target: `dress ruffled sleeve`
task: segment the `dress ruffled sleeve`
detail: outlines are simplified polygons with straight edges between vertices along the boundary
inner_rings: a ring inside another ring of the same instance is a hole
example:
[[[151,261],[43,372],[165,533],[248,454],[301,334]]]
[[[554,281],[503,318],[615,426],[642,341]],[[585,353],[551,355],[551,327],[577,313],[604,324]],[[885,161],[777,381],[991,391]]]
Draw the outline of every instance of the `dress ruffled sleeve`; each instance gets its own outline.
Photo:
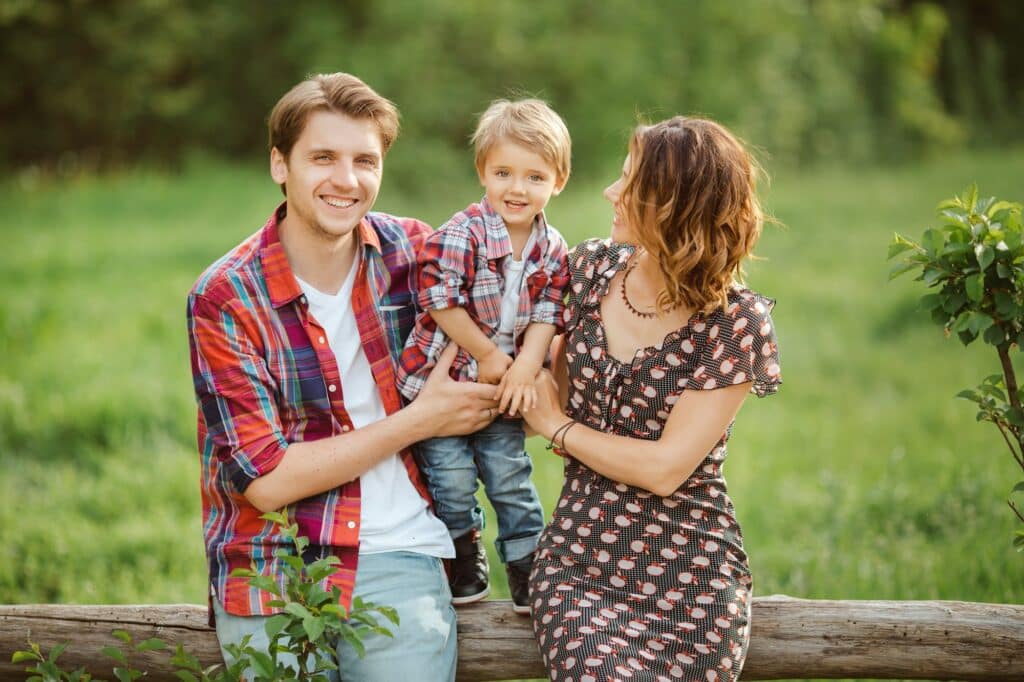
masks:
[[[747,290],[741,290],[730,297],[730,302],[724,311],[717,311],[709,315],[701,330],[704,347],[700,362],[687,384],[687,389],[707,390],[751,382],[751,392],[760,397],[776,393],[782,381],[776,335],[771,313],[776,302]]]
[[[607,244],[599,239],[589,239],[572,248],[567,258],[570,275],[569,284],[566,288],[566,302],[563,312],[563,325],[565,334],[569,335],[578,324],[584,302],[589,295],[595,279],[595,269],[600,258],[607,249]]]

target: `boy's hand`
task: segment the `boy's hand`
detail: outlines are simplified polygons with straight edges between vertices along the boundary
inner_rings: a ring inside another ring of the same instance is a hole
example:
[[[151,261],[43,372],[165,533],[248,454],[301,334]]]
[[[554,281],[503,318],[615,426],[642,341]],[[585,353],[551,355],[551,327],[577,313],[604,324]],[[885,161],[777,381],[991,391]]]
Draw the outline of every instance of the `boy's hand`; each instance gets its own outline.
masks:
[[[513,363],[512,358],[495,346],[489,353],[482,358],[478,360],[478,381],[481,383],[492,384],[499,384],[509,368]]]
[[[537,395],[535,387],[535,380],[540,368],[527,361],[520,355],[514,362],[502,378],[498,387],[499,411],[515,417],[520,410],[527,411],[533,408],[537,402]]]

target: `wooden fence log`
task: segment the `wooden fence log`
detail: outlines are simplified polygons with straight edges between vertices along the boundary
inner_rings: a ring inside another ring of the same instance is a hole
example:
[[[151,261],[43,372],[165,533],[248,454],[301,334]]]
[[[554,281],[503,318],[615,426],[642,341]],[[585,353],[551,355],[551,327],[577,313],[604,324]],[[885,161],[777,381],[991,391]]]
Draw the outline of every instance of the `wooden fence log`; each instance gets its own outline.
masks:
[[[742,678],[746,680],[845,678],[1012,681],[1024,680],[1024,606],[946,601],[846,601],[806,600],[775,596],[754,599],[752,641]],[[129,631],[137,641],[156,636],[171,644],[181,643],[206,664],[220,660],[216,637],[206,624],[206,607],[195,605],[111,606],[47,605],[0,606],[0,682],[24,679],[23,665],[10,663],[13,651],[25,648],[29,637],[47,651],[60,642],[70,643],[60,661],[66,669],[84,666],[95,674],[112,680],[109,661],[98,652],[104,646],[118,643],[109,635],[114,628]],[[528,618],[513,615],[508,601],[489,601],[459,609],[459,682],[545,677]],[[136,667],[149,671],[149,680],[173,680],[166,653],[152,652],[134,658]]]

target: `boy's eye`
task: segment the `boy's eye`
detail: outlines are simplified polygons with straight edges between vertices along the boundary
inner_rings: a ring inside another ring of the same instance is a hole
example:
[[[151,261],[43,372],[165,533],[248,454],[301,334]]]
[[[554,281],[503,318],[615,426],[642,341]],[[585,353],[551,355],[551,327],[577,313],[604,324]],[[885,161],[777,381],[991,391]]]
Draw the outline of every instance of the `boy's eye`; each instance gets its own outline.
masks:
[[[540,182],[544,181],[544,177],[538,174],[534,174],[530,176],[530,180],[534,182]]]
[[[503,169],[498,169],[500,170],[495,171],[495,175],[502,178],[510,176],[508,171]]]
[[[378,164],[377,158],[366,157],[359,160],[359,163],[364,166],[371,168],[376,168]]]

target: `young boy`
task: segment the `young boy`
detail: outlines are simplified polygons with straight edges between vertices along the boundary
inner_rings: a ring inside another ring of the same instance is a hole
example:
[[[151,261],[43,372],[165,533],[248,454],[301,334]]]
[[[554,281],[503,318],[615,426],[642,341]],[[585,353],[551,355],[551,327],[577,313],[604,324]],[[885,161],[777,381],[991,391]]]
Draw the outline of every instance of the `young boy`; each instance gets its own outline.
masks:
[[[497,552],[506,566],[515,613],[529,614],[527,580],[534,550],[543,527],[543,512],[531,478],[532,466],[524,447],[524,430],[518,412],[536,402],[533,385],[561,319],[564,291],[568,281],[566,242],[546,221],[542,211],[550,198],[562,190],[570,174],[571,141],[563,120],[542,101],[531,99],[517,101],[497,100],[483,113],[473,136],[475,165],[486,196],[457,214],[428,238],[420,257],[419,316],[402,355],[397,384],[407,399],[414,399],[449,339],[460,347],[450,373],[454,379],[499,384],[499,419],[470,436],[435,438],[416,444],[415,452],[435,503],[435,512],[447,526],[457,548],[449,579],[455,605],[481,600],[489,594],[487,558],[479,540],[484,518],[475,498],[479,476],[498,519]]]

